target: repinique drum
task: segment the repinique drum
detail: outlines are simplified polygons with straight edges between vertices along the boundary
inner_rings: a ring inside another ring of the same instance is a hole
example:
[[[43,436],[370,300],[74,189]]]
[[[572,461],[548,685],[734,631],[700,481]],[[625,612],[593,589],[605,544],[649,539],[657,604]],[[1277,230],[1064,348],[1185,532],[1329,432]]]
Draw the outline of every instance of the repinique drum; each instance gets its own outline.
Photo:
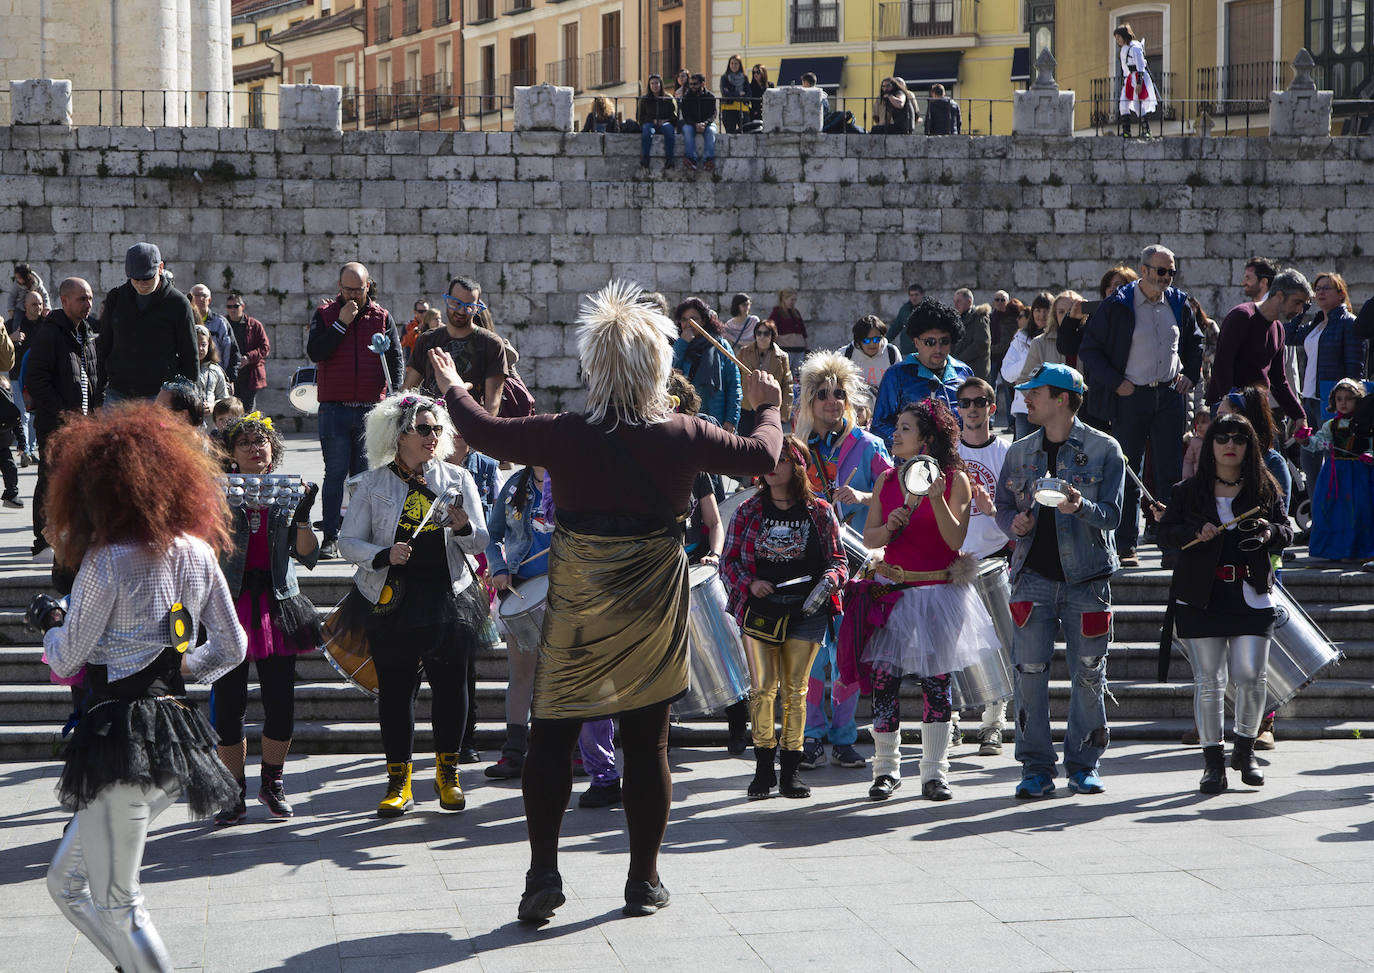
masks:
[[[536,652],[541,641],[548,591],[548,579],[545,574],[513,584],[510,594],[500,602],[499,611],[502,625],[506,632],[508,649],[531,653]]]
[[[325,641],[322,650],[327,661],[342,677],[356,688],[374,697],[379,693],[378,681],[365,630],[360,627],[351,629],[344,624],[345,612],[344,602],[340,602],[326,617],[321,626]]]
[[[750,686],[747,665],[738,628],[733,617],[728,612],[725,590],[716,568],[708,565],[697,565],[689,569],[691,592],[688,620],[689,680],[688,693],[670,705],[671,716],[679,720],[702,717],[715,713],[747,696]]]
[[[1000,558],[992,558],[981,562],[975,584],[979,598],[993,620],[1001,644],[993,649],[985,649],[976,664],[950,674],[955,709],[981,709],[992,703],[1012,698],[1014,694],[1010,648],[1012,635],[1009,602],[1008,562]]]
[[[319,405],[317,395],[317,371],[314,365],[298,367],[293,374],[289,396],[289,400],[293,407],[306,414],[317,414]]]

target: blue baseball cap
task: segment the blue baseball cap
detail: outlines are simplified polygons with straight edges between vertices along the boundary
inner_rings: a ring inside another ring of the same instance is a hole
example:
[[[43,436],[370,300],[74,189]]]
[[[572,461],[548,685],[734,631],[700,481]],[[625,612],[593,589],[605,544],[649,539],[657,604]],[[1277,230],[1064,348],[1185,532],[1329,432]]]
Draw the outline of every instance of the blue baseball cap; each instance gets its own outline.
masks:
[[[1085,393],[1086,386],[1082,376],[1077,370],[1064,364],[1045,363],[1039,366],[1026,382],[1016,385],[1015,390],[1025,391],[1035,388],[1047,386],[1065,391],[1075,392],[1081,395]]]

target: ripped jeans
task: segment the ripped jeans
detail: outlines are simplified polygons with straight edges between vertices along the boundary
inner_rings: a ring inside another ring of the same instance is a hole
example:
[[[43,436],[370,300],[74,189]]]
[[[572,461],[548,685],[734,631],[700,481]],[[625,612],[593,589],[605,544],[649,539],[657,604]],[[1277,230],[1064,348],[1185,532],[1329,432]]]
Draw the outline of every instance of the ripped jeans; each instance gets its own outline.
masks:
[[[1064,748],[1064,764],[1068,776],[1083,770],[1096,772],[1109,740],[1105,711],[1106,665],[1111,619],[1110,585],[1106,579],[1073,584],[1052,581],[1030,570],[1024,570],[1012,586],[1011,609],[1016,626],[1011,653],[1015,665],[1016,759],[1022,763],[1023,778],[1039,774],[1055,778],[1056,757],[1051,734],[1049,706],[1049,673],[1056,635],[1061,623],[1066,637],[1066,652],[1071,684],[1069,709]]]

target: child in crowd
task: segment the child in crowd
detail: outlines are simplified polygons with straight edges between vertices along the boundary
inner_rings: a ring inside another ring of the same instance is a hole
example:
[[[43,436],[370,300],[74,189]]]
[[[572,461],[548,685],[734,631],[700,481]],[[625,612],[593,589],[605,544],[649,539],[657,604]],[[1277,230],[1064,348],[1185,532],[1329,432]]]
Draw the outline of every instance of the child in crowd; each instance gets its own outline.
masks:
[[[1355,421],[1356,409],[1367,390],[1359,380],[1344,378],[1333,387],[1327,404],[1335,414],[1303,447],[1325,455],[1312,493],[1312,523],[1309,548],[1311,557],[1333,560],[1352,559],[1364,561],[1374,556],[1374,468],[1361,460],[1371,447],[1370,433]]]
[[[222,433],[226,426],[235,419],[241,417],[245,414],[243,403],[240,399],[234,396],[227,396],[216,401],[212,409],[212,417],[216,430]]]
[[[1183,478],[1187,479],[1196,475],[1202,444],[1211,421],[1211,412],[1205,408],[1201,408],[1194,412],[1191,432],[1185,435],[1184,439],[1185,451],[1183,461]]]

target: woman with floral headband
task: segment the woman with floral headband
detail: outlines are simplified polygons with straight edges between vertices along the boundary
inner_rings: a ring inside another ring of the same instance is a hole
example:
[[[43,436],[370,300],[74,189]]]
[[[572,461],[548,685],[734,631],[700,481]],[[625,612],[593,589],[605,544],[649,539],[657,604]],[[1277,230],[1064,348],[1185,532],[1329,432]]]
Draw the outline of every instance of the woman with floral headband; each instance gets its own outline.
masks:
[[[220,811],[213,820],[216,828],[234,825],[246,819],[246,719],[250,660],[255,666],[264,714],[259,799],[273,817],[284,818],[294,815],[282,782],[284,764],[294,730],[295,656],[315,650],[322,642],[315,606],[300,591],[294,562],[312,570],[318,559],[319,544],[310,526],[310,515],[319,487],[311,482],[294,510],[277,504],[243,505],[231,510],[233,545],[222,554],[219,563],[235,599],[235,611],[248,640],[246,660],[215,681],[212,709],[220,759],[239,784],[238,800]],[[270,419],[255,412],[228,423],[223,438],[231,473],[256,476],[272,473],[280,465],[285,445]]]
[[[356,478],[339,537],[340,554],[357,566],[352,593],[346,603],[347,626],[365,628],[378,682],[379,715],[389,783],[377,810],[378,817],[398,817],[414,806],[411,779],[416,697],[421,666],[432,690],[431,710],[436,756],[435,792],[443,809],[458,811],[466,806],[457,775],[469,701],[468,663],[488,617],[489,606],[484,586],[477,581],[473,559],[486,548],[489,538],[478,488],[470,472],[447,461],[454,451],[454,432],[447,413],[435,400],[412,392],[388,397],[367,413],[366,448],[370,470]]]

